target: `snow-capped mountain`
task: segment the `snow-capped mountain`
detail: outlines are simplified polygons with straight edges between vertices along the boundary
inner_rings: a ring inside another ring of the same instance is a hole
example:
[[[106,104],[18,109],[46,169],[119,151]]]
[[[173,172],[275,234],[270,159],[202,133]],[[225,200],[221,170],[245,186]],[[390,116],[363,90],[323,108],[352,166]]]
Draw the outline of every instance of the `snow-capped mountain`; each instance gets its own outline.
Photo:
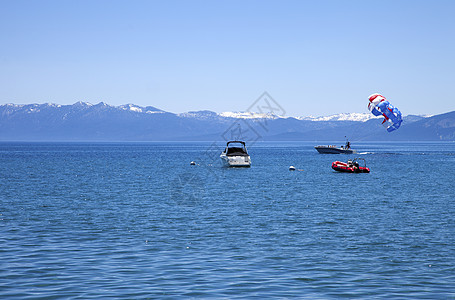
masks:
[[[371,119],[380,118],[369,113],[342,113],[338,114],[325,116],[313,117],[315,116],[306,116],[292,117],[299,120],[303,120],[319,122],[326,121],[346,121],[365,122]],[[245,119],[273,119],[288,118],[290,117],[278,116],[272,113],[241,112],[223,112],[217,115],[224,118]]]
[[[323,116],[315,117],[313,116],[301,117],[296,118],[300,120],[319,121],[348,121],[365,122],[371,119],[377,118],[381,117],[377,117],[370,113],[341,113],[339,114],[331,115],[327,116]]]
[[[179,116],[192,117],[207,117],[207,112],[210,112],[210,116],[213,117],[216,115],[223,118],[244,119],[284,119],[290,117],[279,116],[275,114],[271,113],[244,112],[224,112],[217,114],[213,112],[207,111],[200,111],[198,112],[192,112],[181,114]],[[376,118],[381,118],[375,116],[370,113],[342,113],[333,115],[316,117],[312,116],[298,117],[293,117],[298,120],[319,121],[351,121],[364,122]]]
[[[274,119],[283,118],[285,117],[274,115],[276,114],[271,113],[267,113],[247,112],[223,112],[219,114],[219,116],[227,118],[248,119]]]
[[[249,112],[223,112],[217,115],[224,118],[245,119],[279,119],[294,118],[298,120],[312,121],[317,122],[328,122],[345,121],[360,122],[364,122],[368,121],[372,119],[380,119],[384,117],[380,116],[375,116],[370,113],[343,113],[326,116],[320,116],[316,117],[312,116],[288,117],[278,116],[274,114],[269,114]],[[427,118],[433,115],[408,115],[403,118],[411,122],[417,121],[423,118]],[[194,116],[195,117],[199,116],[196,113]],[[212,114],[216,114],[213,111]]]
[[[133,104],[129,104],[125,105],[121,105],[117,107],[118,108],[127,111],[135,112],[140,113],[145,113],[149,114],[158,113],[164,113],[164,111],[163,111],[151,106],[143,107]],[[116,108],[114,105],[113,107]]]
[[[200,111],[190,111],[185,113],[181,113],[177,115],[180,117],[187,118],[191,118],[204,120],[209,119],[215,119],[219,117],[220,116],[216,113],[212,111],[207,110],[204,110]]]
[[[207,140],[213,141],[226,139],[236,135],[240,126],[243,133],[253,134],[251,140],[261,139],[266,140],[338,140],[348,136],[352,140],[455,140],[455,112],[432,116],[406,116],[400,129],[390,134],[382,127],[380,120],[375,120],[373,115],[368,113],[347,113],[318,117],[284,117],[270,114],[247,112],[228,112],[218,113],[211,111],[194,111],[178,114],[170,113],[151,106],[144,107],[133,104],[113,106],[103,102],[96,104],[81,101],[71,105],[63,105],[50,103],[42,104],[10,104],[0,105],[0,140],[8,141],[122,141]]]
[[[269,120],[279,119],[294,118],[298,120],[302,120],[319,122],[336,121],[346,121],[365,122],[369,120],[383,117],[377,117],[369,113],[343,113],[326,116],[320,116],[316,117],[312,116],[286,117],[276,115],[272,113],[263,113],[239,111],[218,113],[207,110],[203,110],[199,111],[192,111],[176,114],[179,117],[205,120],[210,119],[217,119],[221,118],[254,120],[255,119],[271,119]],[[133,104],[128,104],[117,106],[110,105],[106,103],[102,102],[95,104],[79,101],[72,105],[63,105],[51,103],[39,104],[7,104],[3,105],[7,113],[8,110],[24,110],[28,113],[35,113],[39,112],[43,109],[56,108],[67,108],[88,109],[96,106],[99,109],[105,109],[120,110],[129,112],[150,114],[161,113],[173,114],[151,106],[144,107]],[[430,116],[413,116],[413,120],[415,118],[419,119],[425,117],[432,117]]]

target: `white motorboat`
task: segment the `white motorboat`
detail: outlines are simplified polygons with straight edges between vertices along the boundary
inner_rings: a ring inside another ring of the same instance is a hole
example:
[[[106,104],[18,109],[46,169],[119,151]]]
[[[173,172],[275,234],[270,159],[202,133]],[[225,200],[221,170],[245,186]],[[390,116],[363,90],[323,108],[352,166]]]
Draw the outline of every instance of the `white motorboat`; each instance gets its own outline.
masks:
[[[314,147],[319,153],[324,154],[354,154],[358,152],[355,150],[346,148],[342,146],[341,147],[337,147],[333,145],[328,145],[330,146],[316,146]]]
[[[349,140],[348,142],[347,140],[345,146],[337,147],[335,145],[321,146],[316,146],[314,147],[319,153],[324,154],[353,154],[357,153],[357,151],[353,149],[351,149]]]
[[[251,160],[246,148],[245,142],[241,141],[228,141],[225,150],[221,153],[220,157],[224,165],[230,167],[251,167]]]

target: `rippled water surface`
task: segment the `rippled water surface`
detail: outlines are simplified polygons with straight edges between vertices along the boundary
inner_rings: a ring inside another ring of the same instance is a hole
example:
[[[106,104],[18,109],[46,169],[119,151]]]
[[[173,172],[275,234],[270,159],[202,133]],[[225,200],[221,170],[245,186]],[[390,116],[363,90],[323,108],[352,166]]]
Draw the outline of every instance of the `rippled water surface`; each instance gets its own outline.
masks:
[[[223,146],[209,143],[82,144],[74,143],[0,143],[0,299],[71,298],[85,299],[110,297],[135,299],[192,297],[229,298],[301,297],[314,298],[432,298],[455,299],[455,143],[405,143],[355,144],[371,169],[371,174],[345,174],[332,171],[331,161],[346,160],[352,156],[318,154],[311,143],[258,143],[249,148],[253,164],[252,168],[222,168],[217,160]],[[299,170],[288,171],[292,164]],[[190,166],[189,161],[196,161],[197,166]]]

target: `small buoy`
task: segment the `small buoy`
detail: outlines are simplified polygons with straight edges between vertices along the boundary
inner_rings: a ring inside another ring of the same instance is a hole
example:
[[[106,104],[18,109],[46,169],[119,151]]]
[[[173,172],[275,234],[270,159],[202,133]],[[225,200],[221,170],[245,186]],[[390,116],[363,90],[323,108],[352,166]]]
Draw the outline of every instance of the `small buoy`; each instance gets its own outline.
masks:
[[[293,166],[290,166],[289,169],[290,171],[294,171],[297,169]]]
[[[196,164],[193,160],[192,162],[191,160],[190,165],[196,165]]]

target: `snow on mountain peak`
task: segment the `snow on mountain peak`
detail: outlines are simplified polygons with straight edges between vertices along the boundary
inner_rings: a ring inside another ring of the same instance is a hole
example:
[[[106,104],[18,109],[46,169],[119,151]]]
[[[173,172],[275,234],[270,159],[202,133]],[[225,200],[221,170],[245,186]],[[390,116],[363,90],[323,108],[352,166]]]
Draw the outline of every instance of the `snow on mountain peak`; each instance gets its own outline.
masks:
[[[322,116],[316,117],[312,116],[302,117],[298,117],[296,118],[300,120],[319,121],[348,121],[365,122],[371,119],[378,118],[370,113],[342,113],[333,115],[326,116]]]
[[[52,107],[60,108],[62,105],[54,103],[44,103],[43,106]],[[39,105],[37,104],[36,104],[37,106]]]
[[[143,112],[143,108],[139,106],[132,104],[128,104],[126,105],[122,105],[118,107],[123,110],[127,110],[135,112],[139,112],[139,113]]]
[[[212,111],[206,110],[202,110],[204,111],[190,111],[185,113],[181,113],[177,115],[180,117],[190,118],[205,119],[212,119],[218,116],[218,114]]]
[[[85,106],[90,107],[94,105],[88,102],[79,101],[74,104],[76,105]]]
[[[265,113],[245,112],[223,112],[219,114],[219,116],[227,118],[249,119],[276,119],[281,117],[274,115],[276,114],[269,113]]]

